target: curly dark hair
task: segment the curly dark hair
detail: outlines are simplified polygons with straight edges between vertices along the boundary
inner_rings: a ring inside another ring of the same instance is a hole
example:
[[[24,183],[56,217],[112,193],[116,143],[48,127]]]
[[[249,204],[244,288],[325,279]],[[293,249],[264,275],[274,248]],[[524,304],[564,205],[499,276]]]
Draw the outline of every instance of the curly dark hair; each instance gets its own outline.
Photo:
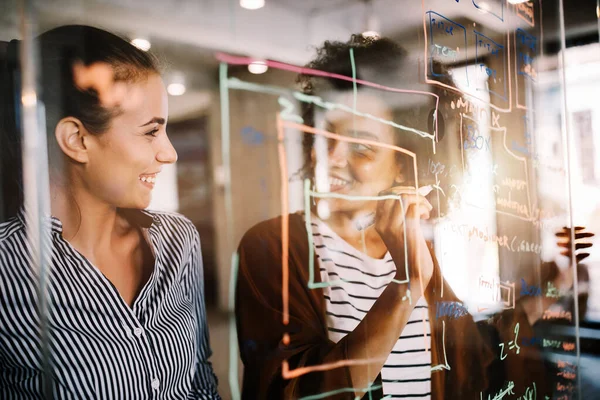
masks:
[[[325,41],[322,46],[316,49],[316,57],[305,66],[308,68],[341,75],[351,77],[353,72],[349,54],[352,48],[356,71],[356,78],[366,80],[364,74],[381,79],[392,74],[407,83],[414,83],[415,77],[414,70],[408,68],[408,52],[392,39],[384,37],[378,38],[366,37],[361,34],[353,34],[347,42],[335,41]],[[301,73],[296,80],[304,94],[317,95],[322,90],[327,88],[339,91],[349,91],[353,89],[353,82],[334,78],[325,78]],[[295,174],[295,178],[313,177],[313,173],[310,161],[310,155],[314,140],[314,134],[305,134],[303,138],[304,166],[299,172]],[[315,105],[311,103],[301,103],[302,117],[306,125],[314,127]],[[435,70],[444,73],[447,68],[434,61]],[[439,87],[431,87],[431,93],[441,94]],[[450,78],[444,78],[446,84],[453,84]]]

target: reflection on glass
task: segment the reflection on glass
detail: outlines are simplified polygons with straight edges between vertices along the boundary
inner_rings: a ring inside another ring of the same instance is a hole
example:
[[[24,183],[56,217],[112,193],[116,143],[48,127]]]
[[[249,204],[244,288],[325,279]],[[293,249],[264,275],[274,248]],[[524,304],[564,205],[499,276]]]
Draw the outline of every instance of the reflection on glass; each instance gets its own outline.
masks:
[[[160,2],[80,0],[36,3],[37,19],[30,24],[39,32],[69,23],[95,24],[138,40],[131,43],[158,56],[167,104],[128,132],[157,116],[158,137],[147,141],[169,150],[154,184],[152,202],[136,197],[137,190],[121,190],[121,178],[142,173],[131,163],[145,158],[145,141],[119,158],[101,157],[96,164],[105,173],[90,185],[94,192],[114,199],[115,187],[130,208],[149,208],[154,216],[180,211],[199,232],[204,285],[191,285],[185,273],[172,280],[196,296],[206,292],[214,374],[223,398],[598,398],[598,108],[593,89],[598,85],[597,3],[483,0],[463,1],[425,0],[398,4],[386,0],[323,3],[271,0],[254,4],[209,0]],[[206,363],[158,377],[160,350],[105,351],[96,358],[93,334],[78,355],[92,367],[107,354],[116,359],[133,354],[112,371],[88,374],[103,398],[104,382],[117,372],[139,379],[141,389],[130,396],[174,398],[186,385],[170,385],[169,377],[191,383],[209,382],[208,393],[191,391],[192,397],[215,396],[212,374]],[[101,65],[74,64],[76,84],[93,92],[106,104],[152,111],[152,96],[113,81],[111,69]],[[4,222],[19,210],[18,172],[21,150],[4,155],[20,139],[3,109],[0,219]],[[61,309],[79,313],[97,309],[89,306],[96,285],[82,284],[86,297],[52,296],[50,329],[41,329],[50,338],[62,338]],[[64,104],[48,71],[57,69],[58,61],[41,63],[41,81],[51,82],[36,99],[51,119]],[[142,258],[178,266],[176,251],[162,256],[162,243],[176,242],[177,234],[157,239],[149,226]],[[77,243],[69,221],[60,214],[62,244],[95,271],[103,264]],[[55,347],[55,387],[88,388],[86,380],[63,379],[60,361],[78,346]],[[23,37],[18,29],[16,1],[0,17],[0,41]],[[183,323],[167,335],[168,360],[175,366],[190,350],[185,346],[176,349],[178,335],[189,331]],[[135,330],[139,326],[125,318],[124,344],[152,343],[152,330]],[[0,324],[0,360],[15,360]],[[14,97],[14,84],[2,69],[3,99]],[[102,271],[101,283],[123,287],[110,271]],[[2,290],[2,312],[19,295]],[[0,58],[4,69],[12,61],[0,43]],[[51,146],[56,140],[54,119],[48,125]],[[111,388],[114,398],[136,385]],[[149,297],[141,288],[131,309]],[[25,169],[36,172],[24,148]],[[17,279],[1,280],[2,288],[13,288]],[[154,319],[136,315],[141,328]],[[55,166],[55,149],[50,146],[50,170]],[[172,308],[162,316],[173,319],[178,313]],[[126,251],[124,244],[103,255]],[[146,353],[147,365],[133,357]],[[19,103],[33,105],[27,95]]]

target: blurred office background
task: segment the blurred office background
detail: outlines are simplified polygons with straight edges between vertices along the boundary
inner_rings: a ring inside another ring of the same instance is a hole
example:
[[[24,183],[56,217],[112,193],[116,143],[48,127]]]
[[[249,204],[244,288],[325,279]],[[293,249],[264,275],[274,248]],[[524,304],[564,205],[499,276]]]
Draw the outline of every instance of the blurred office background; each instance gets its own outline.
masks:
[[[416,60],[423,57],[423,11],[421,1],[369,0],[266,0],[259,9],[246,9],[238,0],[39,0],[33,3],[37,10],[35,31],[40,32],[61,25],[75,23],[93,25],[135,39],[138,46],[147,46],[163,61],[165,81],[170,95],[168,133],[179,155],[179,161],[160,175],[151,208],[181,212],[192,220],[201,236],[214,368],[220,380],[220,392],[225,399],[230,398],[229,373],[229,300],[231,244],[238,242],[245,229],[260,221],[281,214],[279,170],[276,146],[268,144],[277,140],[274,116],[278,109],[277,102],[243,93],[231,94],[231,162],[232,180],[235,184],[233,203],[239,228],[230,234],[225,223],[227,216],[224,204],[226,179],[222,155],[218,52],[304,65],[315,55],[314,49],[326,40],[346,40],[354,33],[372,30],[397,40]],[[567,48],[564,54],[566,79],[569,138],[572,142],[571,166],[573,217],[575,222],[600,236],[600,105],[597,99],[600,88],[599,10],[596,1],[564,1],[564,37],[560,33],[559,2],[544,0],[542,19],[544,40],[539,66],[546,70],[534,89],[544,102],[535,106],[556,111],[556,118],[536,122],[536,137],[548,137],[539,143],[539,151],[562,160],[564,148],[559,139],[563,133],[562,106],[561,43],[564,38]],[[588,368],[582,363],[582,374],[592,373],[600,364],[600,244],[597,240],[586,262],[590,277],[581,289],[588,292],[586,313],[578,328],[582,339],[582,355],[589,360]],[[490,25],[489,15],[481,10],[488,3],[477,1],[480,8],[471,6],[471,1],[437,1],[436,11],[465,25]],[[229,68],[229,75],[263,84],[293,87],[295,75],[277,70],[267,70],[258,75],[243,65]],[[19,1],[2,0],[0,7],[0,41],[21,38]],[[539,175],[538,189],[546,201],[565,202],[565,191],[557,190],[555,177]],[[290,164],[301,166],[301,137],[289,136]],[[466,68],[475,61],[470,59],[449,67]],[[592,379],[587,379],[583,389],[593,393]],[[456,282],[458,292],[468,293],[469,287]],[[555,254],[550,252],[541,256],[551,259]],[[509,21],[513,30],[520,24]]]

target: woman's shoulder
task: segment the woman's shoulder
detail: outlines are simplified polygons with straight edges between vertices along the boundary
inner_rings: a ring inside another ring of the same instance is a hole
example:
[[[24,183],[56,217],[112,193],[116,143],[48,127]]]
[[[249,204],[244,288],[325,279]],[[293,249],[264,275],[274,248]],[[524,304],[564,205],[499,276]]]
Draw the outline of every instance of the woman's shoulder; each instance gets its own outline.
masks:
[[[4,248],[6,243],[17,235],[25,233],[24,225],[22,219],[18,216],[14,216],[4,222],[0,223],[0,249]]]
[[[304,219],[298,214],[288,214],[286,217],[280,216],[259,222],[246,231],[240,242],[240,247],[252,246],[257,241],[274,241],[280,243],[283,236],[283,227],[289,232],[290,241],[300,235],[306,239],[306,231],[304,225]]]

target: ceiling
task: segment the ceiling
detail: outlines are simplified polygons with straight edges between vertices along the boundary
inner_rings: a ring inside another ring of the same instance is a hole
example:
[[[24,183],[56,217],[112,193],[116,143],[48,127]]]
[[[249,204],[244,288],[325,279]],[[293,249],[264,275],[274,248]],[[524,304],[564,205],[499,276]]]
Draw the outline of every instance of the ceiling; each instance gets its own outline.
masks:
[[[274,59],[294,64],[304,65],[314,54],[314,48],[326,40],[347,40],[350,34],[363,31],[366,24],[368,7],[360,0],[267,0],[264,9],[252,11],[242,9],[236,0],[36,0],[39,11],[39,27],[41,31],[63,24],[80,23],[98,26],[130,37],[145,36],[152,41],[152,50],[167,62],[166,71],[183,71],[190,80],[189,85],[195,92],[209,89],[215,85],[217,63],[214,57],[216,51]],[[523,23],[517,19],[507,20],[504,24],[473,6],[473,0],[373,0],[373,11],[382,34],[399,39],[408,50],[422,51],[411,35],[422,33],[423,7],[428,10],[434,2],[436,11],[450,18],[460,18],[490,27],[495,30],[514,29]],[[567,32],[597,31],[596,0],[564,0]],[[17,0],[0,0],[0,41],[19,37],[18,25]],[[548,39],[558,38],[558,0],[543,0],[544,31]],[[493,6],[502,0],[474,0],[479,3],[488,2]]]

